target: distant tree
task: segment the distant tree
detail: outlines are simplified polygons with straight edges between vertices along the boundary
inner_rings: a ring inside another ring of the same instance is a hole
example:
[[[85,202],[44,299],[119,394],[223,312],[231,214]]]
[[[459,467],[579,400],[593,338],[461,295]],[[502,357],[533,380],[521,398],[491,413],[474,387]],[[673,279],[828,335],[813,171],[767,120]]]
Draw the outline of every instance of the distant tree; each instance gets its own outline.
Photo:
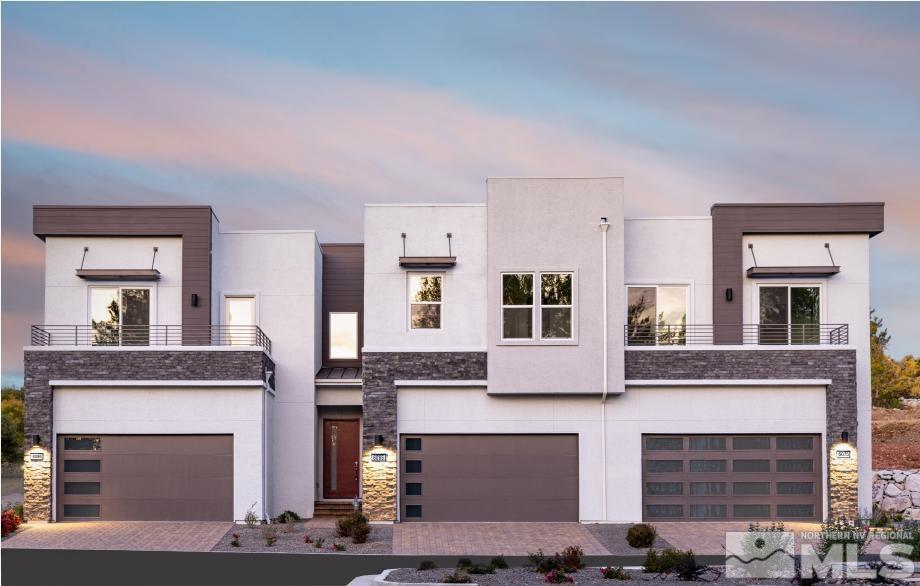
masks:
[[[2,447],[2,461],[12,463],[21,463],[23,458],[24,411],[23,394],[22,389],[13,387],[3,387],[2,392],[2,415],[0,434],[0,447]]]
[[[909,396],[920,397],[920,359],[910,355],[905,356],[899,361],[895,361],[887,355],[887,347],[890,341],[890,336],[884,326],[883,319],[876,315],[874,308],[870,312],[870,349],[873,405],[888,408],[900,407],[901,399]]]

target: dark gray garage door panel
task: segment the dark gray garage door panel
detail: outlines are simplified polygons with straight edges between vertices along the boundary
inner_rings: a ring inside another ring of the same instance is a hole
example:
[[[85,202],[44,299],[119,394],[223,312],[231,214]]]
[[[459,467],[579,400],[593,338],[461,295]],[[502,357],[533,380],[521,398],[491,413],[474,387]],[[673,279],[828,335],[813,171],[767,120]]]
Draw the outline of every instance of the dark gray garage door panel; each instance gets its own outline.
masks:
[[[816,521],[823,518],[823,470],[821,436],[816,434],[762,435],[671,435],[643,435],[642,456],[643,519],[650,521],[752,521],[778,519],[801,521]]]
[[[233,520],[233,435],[84,435],[58,437],[58,482],[57,486],[58,520],[84,519],[117,520]],[[98,465],[99,472],[91,471]],[[85,439],[73,441],[77,437]]]
[[[409,521],[578,521],[578,453],[577,434],[555,435],[403,435],[401,446],[401,520]],[[422,450],[407,449],[407,440],[421,439]],[[421,462],[421,473],[407,472],[410,462]],[[408,494],[407,484],[422,491],[421,495]]]

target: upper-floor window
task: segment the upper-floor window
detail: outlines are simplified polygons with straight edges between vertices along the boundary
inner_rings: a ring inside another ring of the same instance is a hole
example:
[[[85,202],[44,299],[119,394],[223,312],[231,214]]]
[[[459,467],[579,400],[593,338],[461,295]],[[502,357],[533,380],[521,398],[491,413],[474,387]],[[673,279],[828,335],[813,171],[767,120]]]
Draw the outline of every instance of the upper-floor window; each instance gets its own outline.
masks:
[[[329,312],[329,359],[358,359],[358,312]]]
[[[689,287],[682,285],[641,285],[643,286],[627,286],[627,316],[628,345],[686,344],[688,295]]]
[[[90,287],[90,320],[93,330],[93,344],[98,345],[148,345],[150,338],[151,293],[150,288],[124,287]]]
[[[537,330],[541,340],[573,340],[573,272],[535,272],[531,273],[502,273],[502,340],[532,340]],[[539,283],[538,295],[535,294],[535,283]]]
[[[225,317],[224,342],[230,345],[254,345],[256,341],[256,296],[234,295],[225,297]]]
[[[409,273],[409,322],[410,329],[440,329],[442,317],[442,290],[443,274],[429,274]]]
[[[816,285],[760,285],[758,289],[759,314],[758,343],[763,344],[819,344],[821,339],[821,310],[820,287]]]

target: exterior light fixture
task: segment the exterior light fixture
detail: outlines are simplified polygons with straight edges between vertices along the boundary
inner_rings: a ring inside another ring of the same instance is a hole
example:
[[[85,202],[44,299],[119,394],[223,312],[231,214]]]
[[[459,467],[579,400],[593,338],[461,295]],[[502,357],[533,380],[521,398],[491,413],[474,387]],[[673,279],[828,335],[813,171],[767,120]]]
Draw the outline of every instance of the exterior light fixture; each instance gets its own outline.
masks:
[[[849,435],[848,431],[842,431],[840,437],[842,442],[845,443],[849,443]]]
[[[191,306],[196,307],[198,306],[199,297],[197,293],[193,293],[192,295],[191,293]]]
[[[383,435],[381,434],[377,434],[376,436],[375,434],[374,444],[378,446],[379,446],[383,445],[384,441]]]
[[[733,299],[733,289],[728,287],[725,291],[725,295],[726,301],[731,302]]]
[[[36,434],[34,435],[33,436],[33,445],[38,446],[36,445],[40,445],[40,441],[41,439],[40,435]]]

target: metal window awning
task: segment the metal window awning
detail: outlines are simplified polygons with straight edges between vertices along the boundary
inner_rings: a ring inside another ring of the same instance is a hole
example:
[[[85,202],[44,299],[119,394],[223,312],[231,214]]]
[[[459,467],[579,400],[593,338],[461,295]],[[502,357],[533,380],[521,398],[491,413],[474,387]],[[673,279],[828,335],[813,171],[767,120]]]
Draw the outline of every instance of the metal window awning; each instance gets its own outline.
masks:
[[[400,266],[406,268],[422,268],[426,269],[449,268],[456,266],[456,256],[399,256],[399,262]]]
[[[830,265],[826,266],[774,266],[770,267],[764,266],[757,266],[747,269],[746,273],[749,278],[765,278],[830,277],[840,272],[840,266]]]
[[[160,272],[156,269],[76,269],[76,276],[82,279],[93,281],[156,281],[160,279]]]

